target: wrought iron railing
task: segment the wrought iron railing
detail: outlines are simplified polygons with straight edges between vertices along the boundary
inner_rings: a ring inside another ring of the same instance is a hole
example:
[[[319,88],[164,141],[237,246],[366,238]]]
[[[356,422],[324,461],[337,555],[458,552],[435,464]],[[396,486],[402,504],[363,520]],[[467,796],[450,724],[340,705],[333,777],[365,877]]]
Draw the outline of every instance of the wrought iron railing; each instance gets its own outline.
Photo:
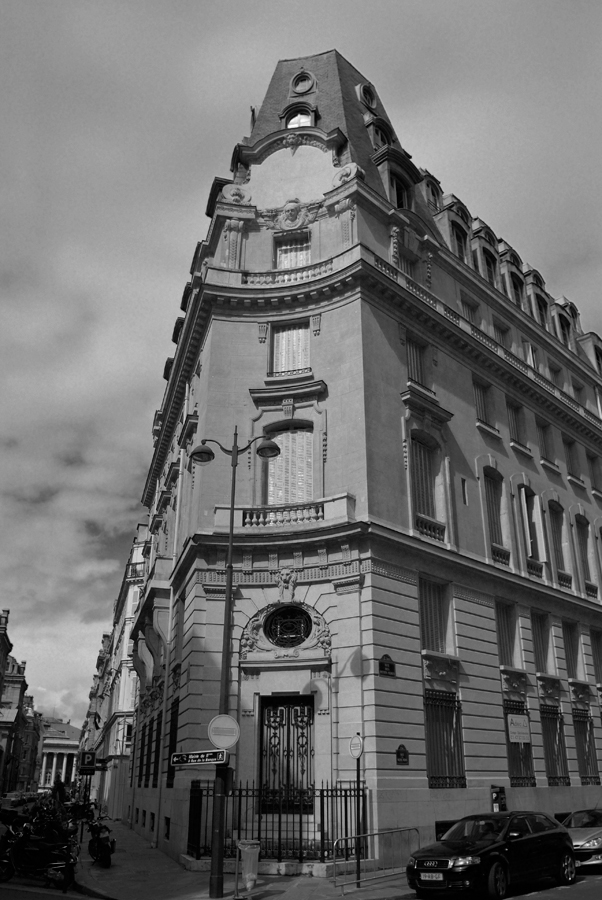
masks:
[[[301,789],[292,788],[268,789],[247,784],[235,787],[227,794],[224,856],[234,858],[238,840],[258,840],[261,846],[260,855],[264,859],[305,861],[310,860],[324,862],[332,859],[337,838],[352,837],[356,834],[356,815],[358,798],[361,807],[360,826],[362,832],[366,832],[367,814],[367,795],[365,787],[361,786],[359,796],[355,785]],[[213,808],[213,783],[192,781],[190,795],[187,854],[197,859],[211,855],[212,812]]]

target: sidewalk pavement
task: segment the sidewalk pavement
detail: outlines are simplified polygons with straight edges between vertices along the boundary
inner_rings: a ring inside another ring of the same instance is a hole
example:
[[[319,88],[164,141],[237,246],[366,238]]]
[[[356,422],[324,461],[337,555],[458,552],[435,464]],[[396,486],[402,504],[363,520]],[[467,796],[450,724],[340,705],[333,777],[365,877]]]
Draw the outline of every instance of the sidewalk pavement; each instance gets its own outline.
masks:
[[[150,843],[119,820],[110,824],[117,844],[110,869],[104,869],[93,863],[87,851],[87,844],[84,840],[76,875],[76,881],[81,893],[106,900],[204,900],[209,897],[209,872],[192,872],[184,869],[172,859],[159,850],[151,848]],[[342,888],[335,888],[332,879],[305,876],[259,875],[257,884],[249,897],[253,900],[338,900],[342,894]],[[408,888],[404,874],[375,881],[358,889],[350,885],[345,887],[345,895],[357,900],[413,900],[416,894]],[[233,898],[235,889],[234,874],[225,874],[224,879],[224,898]],[[241,881],[239,888],[241,895],[247,896]]]

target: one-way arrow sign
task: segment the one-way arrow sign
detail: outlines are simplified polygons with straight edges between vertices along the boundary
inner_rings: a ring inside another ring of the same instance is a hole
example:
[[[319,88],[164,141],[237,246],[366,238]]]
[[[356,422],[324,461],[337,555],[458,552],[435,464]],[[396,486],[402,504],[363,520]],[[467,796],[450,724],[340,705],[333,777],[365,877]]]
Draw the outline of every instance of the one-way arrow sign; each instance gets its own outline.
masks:
[[[211,750],[209,751],[199,751],[184,753],[174,753],[171,757],[171,766],[177,766],[212,764],[218,764],[227,763],[228,759],[228,752],[225,750]]]

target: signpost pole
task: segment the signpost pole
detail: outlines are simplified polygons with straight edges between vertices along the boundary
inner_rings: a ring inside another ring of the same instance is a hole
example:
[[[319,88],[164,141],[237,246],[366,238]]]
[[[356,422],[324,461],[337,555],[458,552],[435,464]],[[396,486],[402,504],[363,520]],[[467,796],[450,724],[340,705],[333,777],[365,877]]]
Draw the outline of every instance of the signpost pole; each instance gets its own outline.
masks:
[[[358,756],[356,760],[356,886],[360,888],[361,878],[360,840],[359,836],[361,832],[361,813],[360,790],[360,756]]]

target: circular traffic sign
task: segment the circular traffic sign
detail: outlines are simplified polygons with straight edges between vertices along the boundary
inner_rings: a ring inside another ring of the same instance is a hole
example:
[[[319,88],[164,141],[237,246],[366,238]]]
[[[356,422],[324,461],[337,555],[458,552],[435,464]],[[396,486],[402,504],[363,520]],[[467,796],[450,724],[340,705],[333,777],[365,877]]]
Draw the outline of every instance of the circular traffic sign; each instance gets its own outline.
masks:
[[[232,717],[228,715],[218,715],[211,720],[208,727],[208,736],[211,743],[218,749],[228,750],[238,743],[240,736],[240,729],[237,721]]]
[[[354,759],[358,759],[362,755],[363,749],[363,741],[362,737],[358,733],[351,738],[349,746],[349,750],[350,754]]]

